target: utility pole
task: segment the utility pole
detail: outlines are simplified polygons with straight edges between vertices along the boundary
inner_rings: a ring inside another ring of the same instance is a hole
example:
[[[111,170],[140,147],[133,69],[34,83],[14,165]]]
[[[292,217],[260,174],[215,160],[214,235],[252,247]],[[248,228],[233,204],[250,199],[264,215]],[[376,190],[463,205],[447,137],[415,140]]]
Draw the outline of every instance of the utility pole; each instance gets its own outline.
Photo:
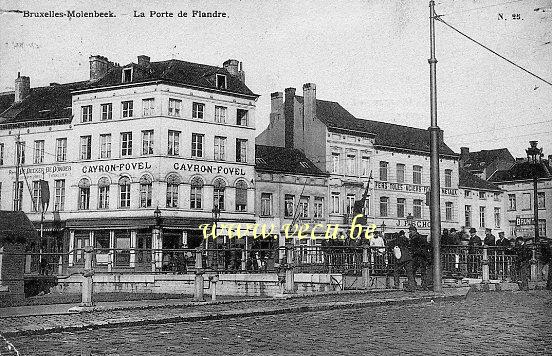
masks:
[[[431,0],[429,4],[430,10],[430,59],[428,60],[430,67],[430,103],[431,125],[429,128],[430,136],[430,211],[431,236],[433,247],[433,284],[435,292],[442,292],[441,267],[440,244],[441,223],[440,210],[440,188],[439,165],[439,140],[440,130],[437,124],[437,104],[436,81],[436,65],[437,61],[435,57],[435,19],[434,0]]]
[[[21,152],[20,145],[20,134],[18,131],[16,138],[16,161],[15,182],[14,203],[14,210],[19,211],[21,210],[19,185],[20,163],[20,156]]]

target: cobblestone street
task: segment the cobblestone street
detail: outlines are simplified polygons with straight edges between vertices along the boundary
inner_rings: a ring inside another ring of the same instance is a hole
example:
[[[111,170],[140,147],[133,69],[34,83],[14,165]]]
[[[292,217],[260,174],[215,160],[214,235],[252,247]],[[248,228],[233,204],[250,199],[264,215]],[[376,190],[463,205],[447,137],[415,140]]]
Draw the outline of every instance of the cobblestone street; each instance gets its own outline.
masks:
[[[552,318],[552,295],[547,291],[528,292],[471,293],[466,300],[406,305],[381,306],[370,308],[270,315],[220,320],[176,323],[135,327],[126,327],[8,338],[23,355],[177,355],[186,354],[201,355],[210,354],[275,355],[284,354],[309,355],[332,354],[466,354],[536,354],[543,355],[552,353],[552,330],[549,325]],[[179,313],[174,309],[156,309],[152,310],[112,312],[114,317],[121,313]],[[299,299],[276,302],[290,304],[299,303]],[[204,306],[203,308],[217,309],[223,306]],[[235,307],[247,307],[246,303]]]

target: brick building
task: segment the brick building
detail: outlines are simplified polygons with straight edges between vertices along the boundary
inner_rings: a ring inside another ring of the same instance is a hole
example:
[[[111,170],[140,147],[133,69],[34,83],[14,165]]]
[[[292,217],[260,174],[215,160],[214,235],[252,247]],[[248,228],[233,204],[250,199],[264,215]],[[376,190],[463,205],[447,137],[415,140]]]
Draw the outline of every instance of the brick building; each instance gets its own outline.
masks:
[[[116,268],[132,268],[142,261],[147,268],[154,256],[147,253],[132,253],[132,249],[161,248],[174,248],[181,245],[192,247],[201,244],[202,236],[199,224],[213,222],[215,205],[220,209],[220,222],[254,222],[254,177],[255,107],[257,96],[245,84],[240,62],[230,59],[220,67],[175,60],[152,62],[148,56],[139,56],[137,62],[119,66],[100,56],[91,56],[90,61],[90,78],[80,82],[31,88],[29,77],[17,77],[14,92],[0,94],[0,208],[5,210],[20,207],[36,225],[41,220],[40,195],[40,179],[48,182],[51,198],[44,215],[45,242],[50,250],[73,250],[90,244],[100,249],[96,260],[110,270]],[[20,143],[19,199],[15,199],[16,142],[18,134]],[[159,207],[160,219],[155,219],[154,212]],[[154,268],[160,268],[160,261],[155,261]]]
[[[370,186],[370,196],[366,203],[369,221],[375,223],[387,234],[406,229],[410,222],[416,225],[423,234],[429,234],[429,208],[425,204],[426,194],[429,190],[430,138],[427,130],[400,125],[356,118],[338,103],[317,99],[315,84],[308,83],[303,86],[303,96],[297,96],[295,88],[286,88],[285,93],[273,92],[269,127],[257,137],[257,143],[299,149],[323,172],[330,174],[328,198],[329,222],[349,225],[352,216],[354,201],[360,199],[371,173],[374,179]],[[443,219],[443,227],[456,227],[459,221],[458,204],[458,156],[442,141],[440,149],[442,216],[449,219]],[[446,216],[446,207],[451,208],[452,214]]]

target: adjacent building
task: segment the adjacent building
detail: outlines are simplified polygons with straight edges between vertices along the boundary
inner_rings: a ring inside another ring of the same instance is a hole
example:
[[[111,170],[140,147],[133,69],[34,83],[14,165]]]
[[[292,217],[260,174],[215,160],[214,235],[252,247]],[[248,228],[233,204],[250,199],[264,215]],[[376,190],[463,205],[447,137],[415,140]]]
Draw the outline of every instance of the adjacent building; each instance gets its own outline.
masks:
[[[315,84],[308,83],[303,86],[303,96],[296,95],[296,88],[286,88],[285,93],[277,92],[271,94],[272,102],[269,127],[257,137],[257,144],[270,145],[298,149],[323,172],[329,174],[328,193],[328,222],[343,224],[346,229],[351,220],[355,200],[360,200],[368,187],[368,193],[365,208],[369,221],[375,223],[385,234],[407,229],[409,224],[414,223],[424,235],[428,235],[430,230],[429,208],[426,204],[426,196],[429,190],[430,138],[427,130],[400,125],[356,118],[338,103],[317,99]],[[458,209],[458,156],[442,140],[440,144],[441,198],[443,227],[458,226],[461,216]]]
[[[488,179],[505,191],[505,217],[507,224],[506,231],[512,236],[530,238],[534,237],[534,176],[538,177],[537,182],[537,190],[538,218],[539,236],[550,238],[550,234],[552,227],[552,169],[550,165],[552,156],[547,156],[549,157],[536,165],[528,160],[519,160],[509,169],[497,171]]]
[[[461,147],[460,160],[460,167],[469,172],[485,180],[489,179],[496,171],[509,169],[516,161],[507,148],[485,150],[470,152],[468,147]]]
[[[255,171],[255,107],[257,96],[245,84],[241,62],[229,60],[219,67],[176,60],[153,62],[146,56],[139,56],[136,63],[120,66],[101,56],[91,56],[90,61],[90,77],[85,81],[31,88],[29,77],[18,76],[15,83],[15,92],[0,94],[0,209],[8,210],[21,208],[38,227],[42,216],[41,195],[48,194],[39,181],[46,180],[50,195],[49,204],[45,205],[43,227],[46,244],[56,249],[73,251],[86,245],[92,245],[99,249],[96,260],[109,270],[116,268],[137,268],[140,262],[147,268],[161,268],[160,261],[150,261],[157,256],[139,250],[154,248],[196,247],[202,242],[201,224],[214,222],[255,222]],[[75,254],[70,264],[81,256]]]

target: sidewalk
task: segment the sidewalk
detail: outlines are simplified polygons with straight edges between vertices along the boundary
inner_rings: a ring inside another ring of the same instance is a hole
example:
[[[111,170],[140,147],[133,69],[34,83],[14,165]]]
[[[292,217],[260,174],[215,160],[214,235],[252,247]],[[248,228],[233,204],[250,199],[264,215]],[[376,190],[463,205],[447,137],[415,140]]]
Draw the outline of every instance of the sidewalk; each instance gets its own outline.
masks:
[[[94,311],[81,313],[67,313],[67,305],[32,306],[5,308],[4,315],[0,319],[0,334],[7,337],[64,332],[71,332],[88,329],[107,328],[153,324],[200,321],[263,315],[274,315],[278,314],[372,307],[384,305],[409,304],[465,299],[470,288],[446,288],[443,293],[423,292],[408,293],[401,291],[368,291],[310,294],[278,298],[238,299],[230,299],[211,302],[197,302],[178,300],[124,302],[100,302]]]

